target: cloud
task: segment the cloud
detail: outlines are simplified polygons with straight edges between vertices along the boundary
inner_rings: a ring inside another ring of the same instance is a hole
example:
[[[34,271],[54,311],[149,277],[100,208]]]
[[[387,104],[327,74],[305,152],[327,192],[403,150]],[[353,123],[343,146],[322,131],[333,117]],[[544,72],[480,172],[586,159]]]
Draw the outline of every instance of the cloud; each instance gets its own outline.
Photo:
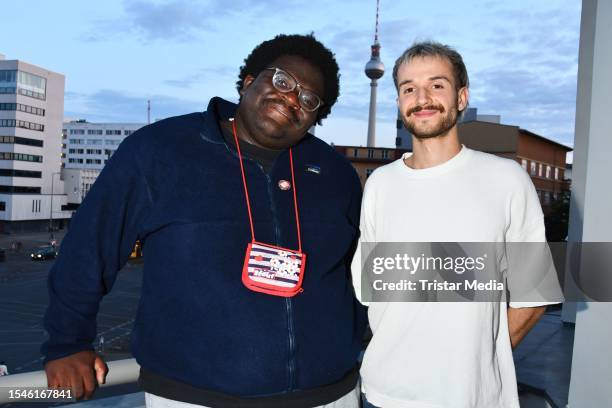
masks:
[[[517,125],[546,137],[572,144],[573,142],[576,95],[576,76],[559,73],[552,65],[546,70],[534,70],[519,68],[492,68],[476,73],[473,78],[471,106],[478,107],[480,113],[501,114],[503,123]]]
[[[82,118],[95,122],[146,122],[147,116],[147,100],[151,100],[151,119],[153,120],[192,112],[205,110],[208,101],[201,101],[181,99],[165,95],[134,95],[112,90],[101,90],[91,94],[67,92],[65,101],[66,103],[65,116]]]
[[[161,81],[166,85],[173,87],[184,89],[189,88],[199,83],[208,82],[226,81],[233,82],[237,81],[239,68],[237,67],[232,67],[228,65],[219,65],[212,67],[208,67],[201,69],[194,73],[186,76],[182,78],[168,79]]]
[[[335,54],[341,71],[341,95],[337,104],[333,109],[333,114],[347,118],[367,121],[369,113],[370,81],[365,75],[364,70],[365,65],[370,59],[370,47],[374,39],[374,30],[365,30],[358,28],[348,28],[340,25],[331,25],[326,27],[321,31],[333,34],[326,44]],[[378,81],[377,102],[377,122],[388,122],[395,123],[397,116],[396,93],[392,80],[393,63],[400,54],[415,41],[434,39],[455,34],[454,29],[447,26],[441,26],[432,28],[415,18],[400,18],[380,22],[379,39],[382,45],[381,52],[381,59],[385,65],[385,75]],[[417,34],[427,32],[427,36]]]
[[[579,34],[579,6],[574,5],[570,7],[559,7],[554,10],[532,11],[528,9],[508,10],[503,7],[489,11],[490,19],[486,20],[482,45],[492,52],[492,62],[486,67],[470,73],[472,94],[471,105],[477,107],[481,113],[501,114],[503,123],[518,125],[543,136],[573,145],[577,78]]]
[[[142,41],[163,40],[169,40],[190,41],[197,37],[199,33],[204,32],[211,29],[206,9],[201,7],[193,0],[175,0],[161,3],[152,1],[126,0],[123,3],[123,14],[111,19],[101,19],[96,22],[91,32],[85,34],[84,39],[91,41],[103,41],[113,37],[129,34],[134,36]]]
[[[133,35],[141,41],[145,42],[162,40],[169,41],[191,42],[202,38],[205,34],[218,30],[219,25],[242,18],[255,21],[265,18],[274,18],[273,14],[262,12],[268,10],[286,9],[291,10],[299,6],[297,0],[269,0],[265,2],[255,2],[248,0],[233,0],[230,4],[212,0],[207,1],[197,0],[175,0],[165,1],[123,0],[123,15],[115,18],[98,20],[91,31],[81,37],[87,41],[103,41],[109,37],[128,34]],[[296,18],[290,16],[286,18]]]

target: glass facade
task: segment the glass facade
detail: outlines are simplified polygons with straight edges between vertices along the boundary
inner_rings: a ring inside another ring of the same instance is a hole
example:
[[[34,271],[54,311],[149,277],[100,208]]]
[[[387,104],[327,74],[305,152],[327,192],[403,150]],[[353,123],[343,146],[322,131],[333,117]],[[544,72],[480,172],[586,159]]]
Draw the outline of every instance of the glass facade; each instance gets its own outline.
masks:
[[[43,147],[43,142],[42,140],[26,138],[13,136],[0,136],[0,143],[17,144],[26,145],[30,146]]]
[[[46,79],[44,78],[27,72],[14,70],[0,70],[0,93],[16,93],[38,99],[45,100],[46,98]]]
[[[26,90],[44,95],[46,95],[46,79],[42,77],[22,71],[18,71],[18,80],[17,84],[19,88]]]
[[[40,116],[45,116],[45,110],[40,108],[34,107],[27,105],[15,103],[0,103],[0,110],[9,111],[19,111],[29,113]]]
[[[7,86],[4,84],[11,84],[16,85],[17,81],[17,70],[0,70],[0,82],[3,86]]]
[[[0,119],[0,127],[16,127],[28,129],[38,131],[44,131],[44,125],[26,121],[21,120],[7,119]]]
[[[43,157],[39,155],[32,155],[19,153],[5,152],[0,152],[0,160],[13,160],[33,162],[41,162],[43,161]]]

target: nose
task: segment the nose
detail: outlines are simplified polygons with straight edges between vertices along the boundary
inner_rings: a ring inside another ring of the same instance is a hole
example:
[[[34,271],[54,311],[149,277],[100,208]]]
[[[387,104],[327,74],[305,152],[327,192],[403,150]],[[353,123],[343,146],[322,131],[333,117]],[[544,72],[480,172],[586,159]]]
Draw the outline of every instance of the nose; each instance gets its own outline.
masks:
[[[416,93],[416,101],[419,106],[423,106],[428,104],[431,100],[429,90],[426,88],[417,88]]]
[[[295,111],[297,111],[302,107],[300,107],[298,94],[299,90],[297,88],[293,90],[285,93],[279,92],[280,96],[282,97],[289,108]]]

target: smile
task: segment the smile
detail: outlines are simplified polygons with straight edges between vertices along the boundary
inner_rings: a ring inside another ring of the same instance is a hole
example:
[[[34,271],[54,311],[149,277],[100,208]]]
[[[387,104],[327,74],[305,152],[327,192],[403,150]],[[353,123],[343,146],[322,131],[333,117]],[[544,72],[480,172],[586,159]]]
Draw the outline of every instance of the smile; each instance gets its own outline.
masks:
[[[414,112],[413,115],[418,118],[427,118],[432,116],[439,112],[438,110],[421,110],[417,112]]]
[[[283,105],[278,103],[272,102],[271,101],[269,108],[272,110],[277,112],[284,117],[289,121],[292,123],[298,122],[297,121],[293,114]]]

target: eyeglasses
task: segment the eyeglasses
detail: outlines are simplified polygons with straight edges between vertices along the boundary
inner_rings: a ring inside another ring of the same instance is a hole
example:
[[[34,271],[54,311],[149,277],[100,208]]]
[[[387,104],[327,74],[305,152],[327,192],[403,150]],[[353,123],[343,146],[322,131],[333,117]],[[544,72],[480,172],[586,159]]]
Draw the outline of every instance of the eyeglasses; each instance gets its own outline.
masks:
[[[280,68],[271,67],[265,69],[275,71],[272,77],[272,84],[276,90],[285,93],[293,91],[297,88],[298,90],[298,99],[300,107],[306,111],[313,112],[317,110],[323,103],[318,95],[302,86],[293,76]]]

